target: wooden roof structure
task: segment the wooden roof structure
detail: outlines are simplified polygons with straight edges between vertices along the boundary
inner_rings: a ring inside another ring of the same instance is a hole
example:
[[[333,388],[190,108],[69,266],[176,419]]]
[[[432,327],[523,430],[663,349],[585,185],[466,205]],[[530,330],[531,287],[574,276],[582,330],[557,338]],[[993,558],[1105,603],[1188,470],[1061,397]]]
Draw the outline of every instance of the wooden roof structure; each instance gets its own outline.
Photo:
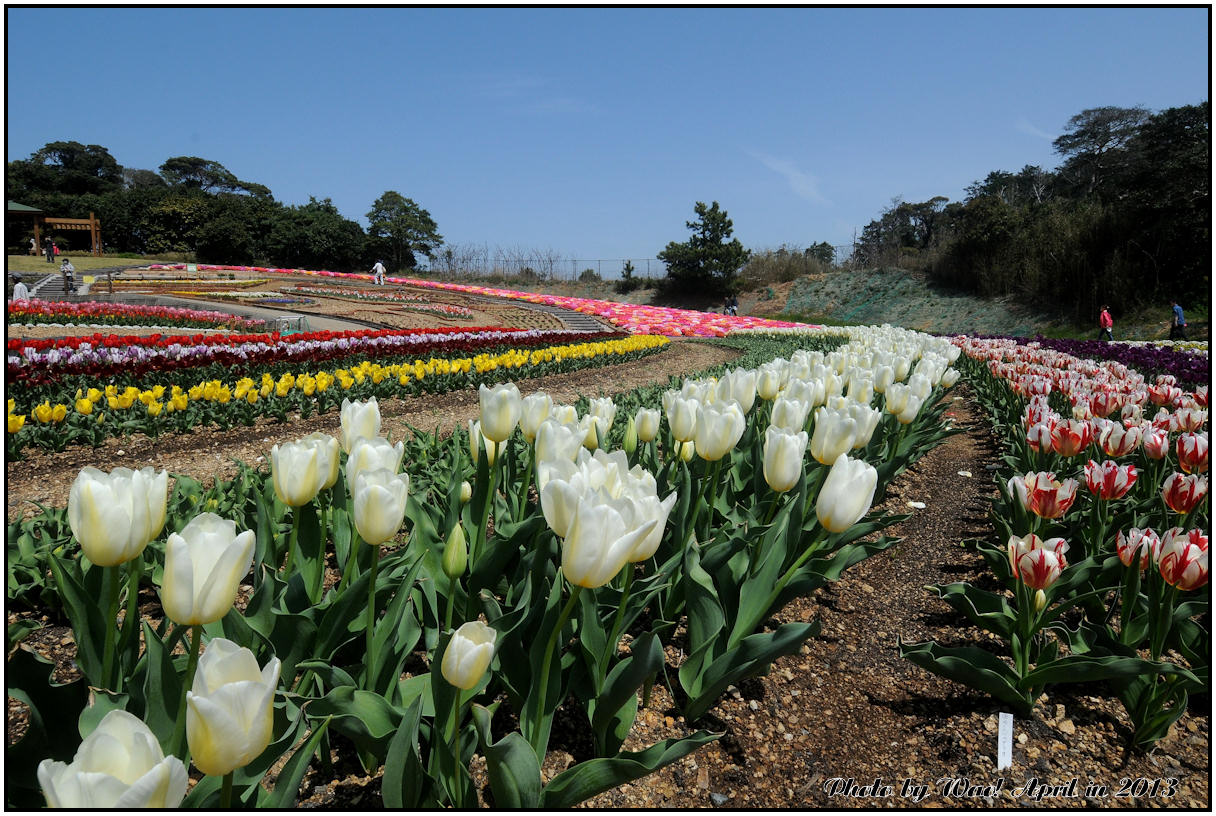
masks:
[[[100,220],[96,218],[93,212],[89,212],[89,218],[85,219],[54,217],[44,215],[42,210],[8,200],[7,205],[7,213],[14,215],[32,215],[34,220],[34,236],[35,244],[41,252],[42,241],[41,230],[89,230],[91,239],[90,243],[91,255],[100,256],[102,249],[100,227]]]

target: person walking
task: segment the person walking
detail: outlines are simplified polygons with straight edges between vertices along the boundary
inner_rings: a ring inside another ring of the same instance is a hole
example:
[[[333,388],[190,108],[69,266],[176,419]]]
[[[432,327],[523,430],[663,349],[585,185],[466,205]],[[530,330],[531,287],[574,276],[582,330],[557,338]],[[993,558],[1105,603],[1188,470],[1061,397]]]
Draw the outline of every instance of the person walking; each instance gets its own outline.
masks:
[[[50,236],[47,236],[44,240],[43,247],[47,263],[52,263],[54,254],[54,243]]]
[[[1174,340],[1185,340],[1186,336],[1185,332],[1186,324],[1184,313],[1182,308],[1176,300],[1171,300],[1171,326],[1169,339]]]
[[[1100,328],[1099,339],[1107,341],[1113,340],[1113,336],[1112,332],[1113,322],[1108,305],[1102,305],[1099,320]]]
[[[30,295],[28,287],[24,283],[21,276],[16,273],[13,277],[15,282],[13,290],[12,300],[29,300]]]
[[[37,248],[37,242],[34,237],[30,237],[29,242],[30,243],[29,250],[29,255],[36,257],[38,253]]]
[[[385,268],[381,260],[377,260],[371,270],[376,285],[384,285]]]

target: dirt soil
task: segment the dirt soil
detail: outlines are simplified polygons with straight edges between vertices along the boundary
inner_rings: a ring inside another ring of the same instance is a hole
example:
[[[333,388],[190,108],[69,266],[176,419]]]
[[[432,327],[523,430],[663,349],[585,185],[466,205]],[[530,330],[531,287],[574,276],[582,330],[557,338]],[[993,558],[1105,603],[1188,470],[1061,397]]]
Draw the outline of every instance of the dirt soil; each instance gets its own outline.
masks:
[[[1052,686],[1029,719],[1015,720],[1012,768],[995,771],[998,705],[986,696],[930,674],[898,656],[897,640],[961,643],[987,638],[923,588],[928,584],[986,580],[983,560],[959,542],[991,533],[986,515],[998,453],[988,424],[960,385],[947,417],[963,429],[895,480],[880,507],[912,517],[887,531],[901,542],[851,569],[841,581],[784,608],[768,624],[821,619],[823,631],[795,656],[778,659],[767,676],[744,681],[699,722],[686,724],[663,687],[656,686],[650,707],[642,710],[625,749],[633,750],[704,727],[723,734],[722,738],[658,773],[600,795],[585,805],[600,808],[740,807],[745,808],[1193,808],[1210,808],[1210,697],[1193,698],[1190,709],[1148,755],[1123,750],[1131,730],[1122,706],[1099,685]],[[331,415],[154,441],[143,436],[111,441],[99,449],[70,449],[60,454],[31,453],[24,461],[6,462],[8,519],[33,511],[32,500],[61,506],[80,467],[155,466],[209,480],[235,474],[231,459],[262,462],[272,444],[319,430],[335,434],[339,417]],[[561,403],[583,395],[611,394],[729,360],[732,352],[703,344],[676,342],[662,354],[632,363],[550,378],[524,386],[542,387]],[[302,808],[381,808],[378,777],[363,774],[350,752],[335,740],[335,776],[323,778],[313,770],[305,780],[300,799]],[[395,439],[411,426],[447,432],[477,415],[477,397],[470,392],[383,402],[384,430]],[[579,732],[559,716],[545,767],[550,774],[585,756]],[[68,628],[50,626],[36,634],[32,644],[60,662],[59,682],[70,678],[73,647]],[[1153,798],[1119,795],[1139,780],[1159,781]],[[8,743],[15,741],[23,723],[20,706],[9,700]],[[831,793],[853,782],[855,796]],[[152,597],[144,614],[160,615]],[[680,661],[673,644],[668,671]],[[911,509],[908,501],[925,502],[925,509]]]

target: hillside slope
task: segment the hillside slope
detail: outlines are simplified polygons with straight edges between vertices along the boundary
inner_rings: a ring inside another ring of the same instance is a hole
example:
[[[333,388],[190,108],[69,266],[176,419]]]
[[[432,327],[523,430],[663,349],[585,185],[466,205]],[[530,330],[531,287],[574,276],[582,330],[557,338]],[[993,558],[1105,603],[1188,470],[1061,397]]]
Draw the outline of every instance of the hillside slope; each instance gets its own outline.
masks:
[[[765,287],[740,297],[740,313],[830,324],[878,325],[885,323],[928,332],[953,333],[1066,336],[1082,339],[1097,339],[1097,314],[1092,326],[1078,325],[1051,314],[1050,303],[1041,310],[1033,310],[1011,298],[987,299],[936,287],[921,274],[899,269],[839,270]],[[1168,303],[1159,307],[1143,306],[1130,315],[1114,307],[1116,339],[1165,339],[1168,335]],[[1187,310],[1191,317],[1188,335],[1191,339],[1206,339],[1209,330],[1204,307],[1195,303]]]

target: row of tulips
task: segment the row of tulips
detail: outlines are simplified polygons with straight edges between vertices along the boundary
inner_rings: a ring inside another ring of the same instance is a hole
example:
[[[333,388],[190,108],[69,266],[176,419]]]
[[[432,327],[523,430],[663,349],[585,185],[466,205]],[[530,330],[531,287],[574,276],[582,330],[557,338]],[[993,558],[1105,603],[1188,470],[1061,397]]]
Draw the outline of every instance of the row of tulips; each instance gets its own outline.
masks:
[[[264,322],[242,318],[221,312],[173,307],[105,302],[74,302],[31,300],[11,302],[8,307],[8,322],[16,324],[55,325],[90,324],[115,325],[144,325],[154,321],[159,325],[193,328],[228,328],[249,331],[261,329]]]
[[[894,542],[872,536],[897,518],[870,514],[872,500],[903,466],[944,437],[939,390],[956,379],[949,344],[914,333],[876,331],[835,350],[800,351],[755,369],[737,369],[623,397],[560,407],[542,392],[523,397],[512,383],[480,388],[481,414],[471,427],[443,441],[422,433],[396,443],[380,438],[378,402],[344,402],[340,439],[315,434],[273,449],[269,474],[244,468],[236,481],[206,489],[184,476],[164,502],[160,474],[83,472],[68,507],[10,527],[10,600],[54,599],[72,620],[86,682],[97,687],[92,707],[67,705],[86,740],[69,766],[76,743],[46,735],[33,715],[29,746],[44,738],[51,758],[38,776],[49,800],[68,805],[177,804],[166,791],[182,776],[171,755],[209,775],[184,798],[187,805],[289,805],[314,752],[324,764],[336,739],[351,744],[369,772],[379,767],[386,807],[475,806],[478,798],[467,767],[481,753],[496,806],[564,807],[674,761],[717,736],[702,730],[630,753],[621,749],[654,681],[681,687],[674,698],[693,722],[727,689],[815,636],[817,624],[787,623],[768,631],[763,624],[784,605]],[[596,754],[543,783],[540,770],[562,706],[589,730]],[[189,711],[227,676],[246,716],[191,729]],[[90,733],[103,722],[127,742],[156,743],[124,769],[102,763]],[[41,715],[38,660],[23,648],[8,663],[19,697]],[[168,622],[141,621],[136,603],[139,586],[156,587]],[[685,660],[667,667],[664,649],[682,622]],[[244,668],[214,680],[207,661],[213,653]],[[272,793],[259,784],[267,769],[287,755]],[[38,588],[38,558],[48,565],[54,581]],[[104,718],[110,709],[128,712],[121,724]],[[237,766],[211,765],[215,753]]]
[[[902,645],[904,655],[927,669],[986,691],[1028,717],[1045,686],[1060,682],[1108,682],[1125,706],[1139,746],[1150,746],[1185,712],[1188,694],[1210,690],[1210,635],[1206,628],[1208,598],[1196,592],[1208,581],[1208,479],[1207,386],[1183,392],[1168,374],[1151,381],[1120,364],[1061,357],[1062,353],[996,339],[960,339],[980,396],[1007,442],[1006,464],[1014,473],[1003,481],[992,511],[997,541],[977,545],[989,566],[1014,599],[963,582],[931,588],[971,621],[1009,642],[1013,666],[975,647],[943,647],[933,642]]]
[[[421,295],[402,290],[386,289],[380,287],[362,288],[295,285],[291,287],[283,287],[283,292],[308,294],[334,298],[349,299],[371,303],[385,303],[401,305],[404,309],[471,319],[473,314],[470,309],[455,304],[434,302]]]
[[[584,342],[450,358],[411,359],[387,364],[365,360],[349,367],[315,371],[286,371],[276,377],[264,372],[258,380],[247,376],[234,381],[209,380],[167,385],[159,383],[146,388],[85,383],[71,399],[61,392],[21,412],[14,398],[8,400],[7,449],[11,457],[28,445],[59,450],[72,443],[98,445],[113,435],[140,432],[156,437],[162,433],[184,433],[205,424],[225,428],[240,424],[250,425],[260,417],[273,417],[283,422],[292,412],[307,416],[332,410],[344,397],[403,396],[451,391],[484,381],[526,376],[543,376],[642,357],[660,350],[670,342],[664,337],[635,336],[599,342]]]
[[[623,303],[593,299],[542,294],[530,292],[408,278],[392,277],[387,279],[387,283],[525,301],[564,308],[598,316],[613,324],[632,333],[698,337],[722,337],[743,329],[763,331],[800,326],[793,322],[746,316],[735,316],[664,307]],[[294,274],[343,279],[373,280],[371,275],[350,275],[328,271],[217,266],[199,268]],[[175,268],[170,265],[152,268]]]
[[[485,328],[463,329],[320,331],[283,336],[279,333],[195,338],[183,336],[132,338],[66,338],[61,342],[10,340],[5,367],[10,381],[30,386],[63,381],[72,377],[126,377],[128,382],[144,374],[208,367],[240,366],[246,373],[255,373],[258,367],[313,365],[363,357],[386,359],[488,351],[509,345],[518,349],[583,341],[594,341],[623,337],[617,333]]]

